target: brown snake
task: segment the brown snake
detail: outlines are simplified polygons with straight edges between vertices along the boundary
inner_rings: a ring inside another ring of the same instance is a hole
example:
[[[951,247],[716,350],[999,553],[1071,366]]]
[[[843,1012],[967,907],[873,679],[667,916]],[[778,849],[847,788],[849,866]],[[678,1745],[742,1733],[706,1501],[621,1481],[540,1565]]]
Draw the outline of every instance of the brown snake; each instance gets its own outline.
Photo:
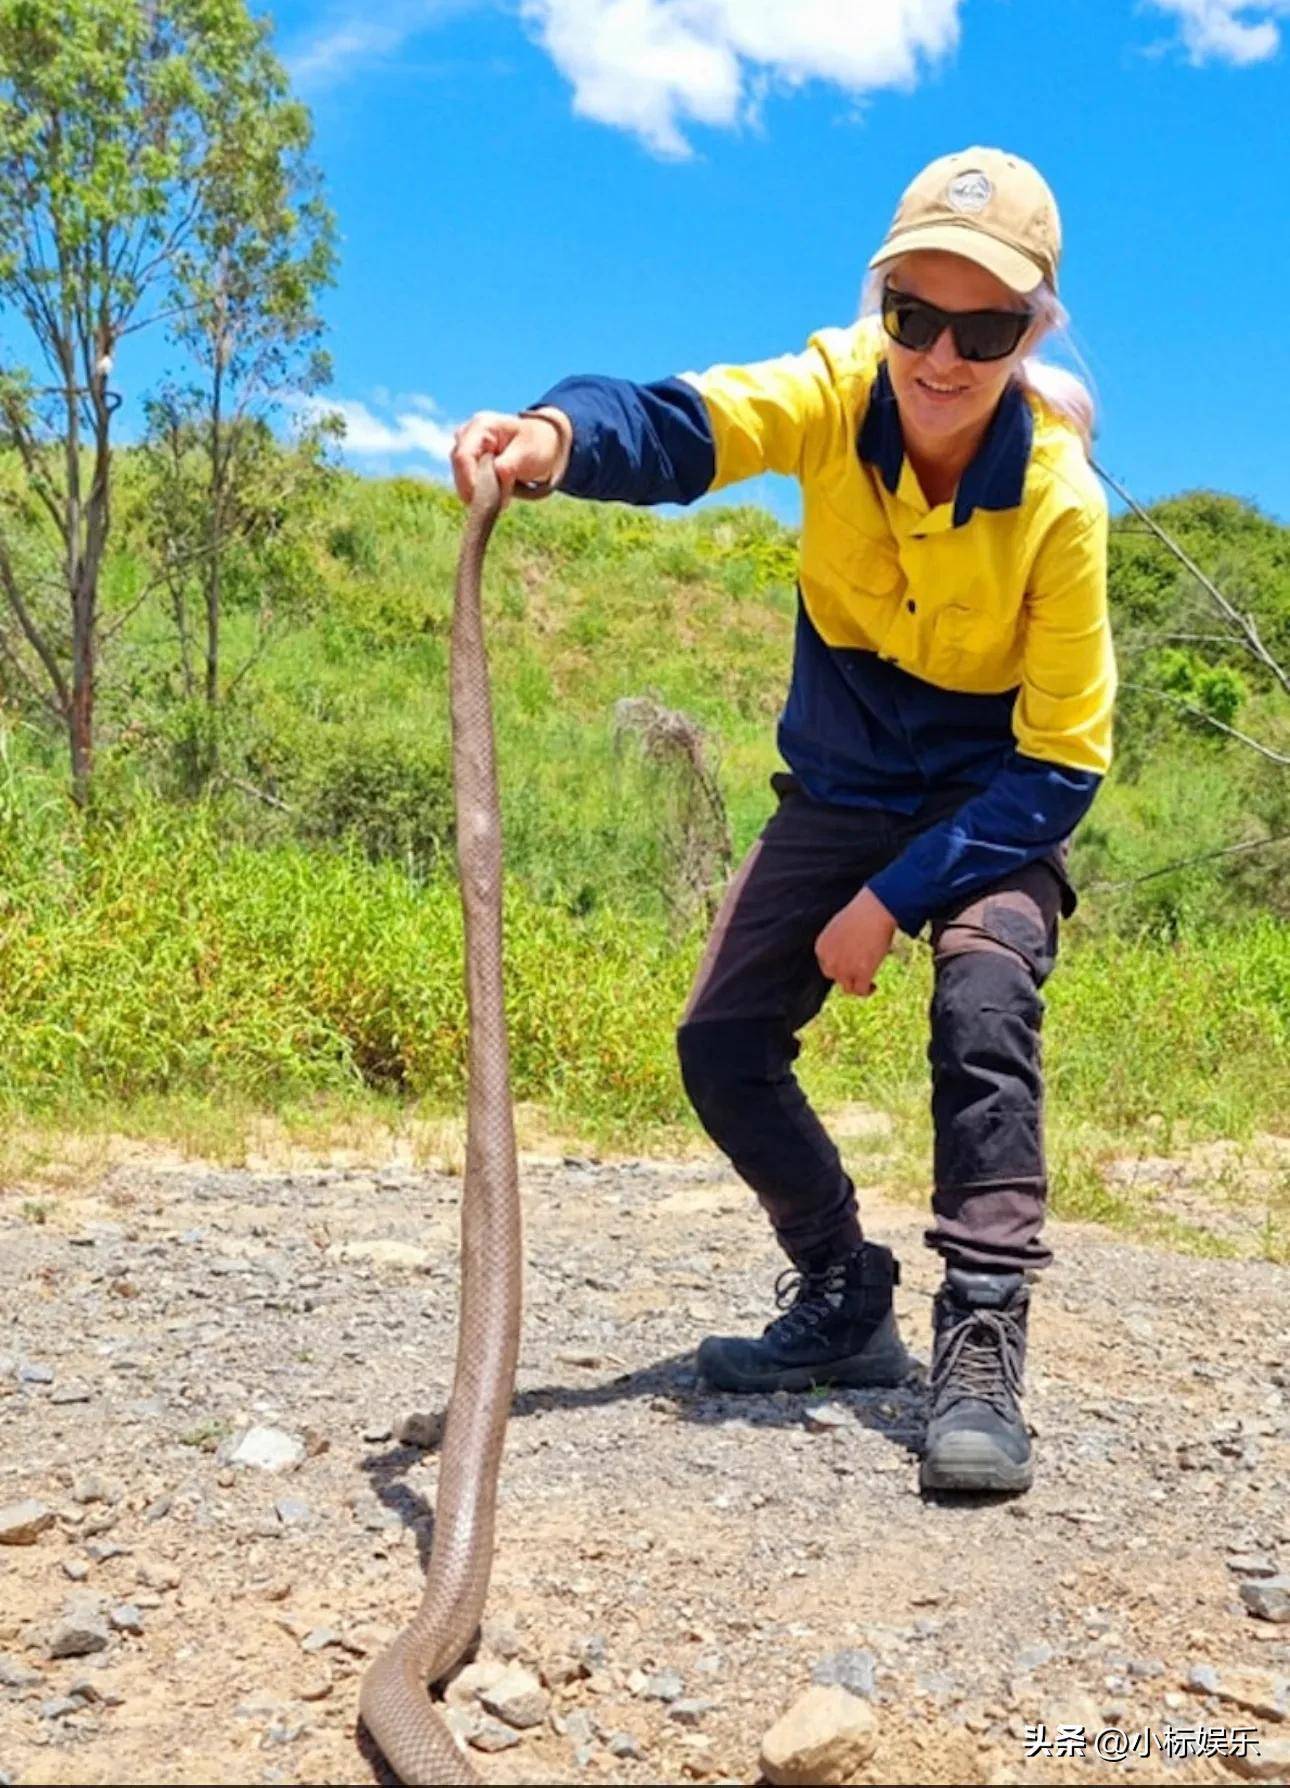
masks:
[[[459,1659],[479,1627],[491,1570],[497,1479],[515,1376],[520,1333],[523,1249],[502,973],[502,851],[490,690],[482,620],[481,587],[484,552],[502,504],[491,457],[481,457],[457,566],[451,658],[451,702],[458,866],[465,926],[465,960],[469,1015],[467,1145],[461,1204],[461,1284],[457,1358],[441,1452],[432,1551],[416,1617],[366,1671],[360,1693],[361,1718],[391,1767],[405,1784],[471,1783],[480,1779],[429,1701],[428,1687]]]

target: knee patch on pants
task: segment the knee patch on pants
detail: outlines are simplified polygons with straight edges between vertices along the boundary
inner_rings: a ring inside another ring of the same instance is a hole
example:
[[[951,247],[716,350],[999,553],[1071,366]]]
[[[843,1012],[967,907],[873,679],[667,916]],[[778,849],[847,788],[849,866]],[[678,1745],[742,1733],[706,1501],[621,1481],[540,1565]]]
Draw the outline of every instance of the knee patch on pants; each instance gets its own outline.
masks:
[[[981,1052],[994,1053],[1003,1034],[1019,1026],[1038,1036],[1045,1005],[1032,973],[1013,953],[969,949],[937,959],[931,1013],[933,1059],[947,1056],[962,1059]]]
[[[935,1176],[938,1187],[1043,1182],[1041,1028],[1044,1003],[1031,974],[1014,955],[971,950],[938,962],[928,1053],[933,1072],[932,1102],[935,1132]]]

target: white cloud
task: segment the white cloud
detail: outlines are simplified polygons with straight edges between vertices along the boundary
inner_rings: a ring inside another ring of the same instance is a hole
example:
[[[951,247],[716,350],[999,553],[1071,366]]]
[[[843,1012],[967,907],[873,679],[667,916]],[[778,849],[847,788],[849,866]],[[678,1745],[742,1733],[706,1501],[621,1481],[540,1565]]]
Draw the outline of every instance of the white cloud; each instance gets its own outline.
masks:
[[[400,400],[401,406],[392,421],[381,420],[363,401],[312,396],[297,400],[295,408],[311,420],[338,413],[344,424],[344,450],[351,455],[367,458],[381,456],[392,459],[416,454],[442,465],[449,464],[456,424],[439,420],[438,407],[429,396],[411,395]]]
[[[480,0],[387,0],[374,18],[370,3],[334,9],[313,35],[289,48],[285,59],[294,87],[313,94],[336,86],[368,65],[395,57],[407,42],[425,30],[477,5]]]
[[[1279,50],[1281,38],[1276,18],[1290,16],[1290,0],[1148,0],[1156,9],[1173,15],[1179,22],[1181,40],[1191,62],[1198,65],[1211,60],[1224,61],[1237,66],[1246,66],[1272,58]]]
[[[521,0],[521,13],[574,89],[574,108],[579,114],[635,132],[658,154],[680,158],[691,153],[683,128],[690,123],[729,127],[754,110],[769,81],[795,87],[811,80],[824,80],[854,95],[882,87],[913,88],[925,64],[946,55],[957,46],[960,0]]]

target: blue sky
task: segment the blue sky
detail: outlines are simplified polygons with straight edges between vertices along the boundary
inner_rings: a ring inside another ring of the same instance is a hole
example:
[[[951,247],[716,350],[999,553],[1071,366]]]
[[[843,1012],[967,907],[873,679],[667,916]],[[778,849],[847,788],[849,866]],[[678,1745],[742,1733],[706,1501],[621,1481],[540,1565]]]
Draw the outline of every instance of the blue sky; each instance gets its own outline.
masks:
[[[1056,192],[1066,233],[1062,293],[1103,410],[1096,456],[1143,501],[1201,485],[1231,491],[1290,522],[1290,325],[1279,310],[1290,298],[1287,136],[1290,0],[689,0],[399,0],[320,5],[287,0],[274,9],[277,46],[315,117],[316,151],[341,228],[341,276],[326,302],[336,374],[330,396],[347,409],[351,463],[377,473],[404,469],[443,478],[450,429],[477,408],[518,408],[566,372],[593,371],[642,378],[796,350],[814,328],[853,317],[862,273],[907,181],[933,156],[976,143],[1006,147],[1035,161]],[[741,487],[740,495],[795,517],[794,492],[769,477]]]

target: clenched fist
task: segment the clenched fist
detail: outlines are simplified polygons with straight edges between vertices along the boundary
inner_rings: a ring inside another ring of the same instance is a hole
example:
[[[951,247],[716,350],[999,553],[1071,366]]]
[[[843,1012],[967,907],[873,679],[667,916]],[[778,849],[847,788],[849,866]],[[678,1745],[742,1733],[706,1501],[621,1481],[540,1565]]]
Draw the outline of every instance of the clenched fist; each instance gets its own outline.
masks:
[[[516,483],[547,486],[564,472],[572,442],[572,424],[563,411],[549,407],[525,416],[480,410],[456,431],[451,462],[456,488],[464,504],[473,499],[479,458],[491,454],[505,501],[513,494]]]
[[[881,964],[889,952],[897,929],[896,921],[874,894],[866,887],[831,919],[816,939],[815,952],[821,971],[847,993],[867,996],[875,992],[874,979]]]

